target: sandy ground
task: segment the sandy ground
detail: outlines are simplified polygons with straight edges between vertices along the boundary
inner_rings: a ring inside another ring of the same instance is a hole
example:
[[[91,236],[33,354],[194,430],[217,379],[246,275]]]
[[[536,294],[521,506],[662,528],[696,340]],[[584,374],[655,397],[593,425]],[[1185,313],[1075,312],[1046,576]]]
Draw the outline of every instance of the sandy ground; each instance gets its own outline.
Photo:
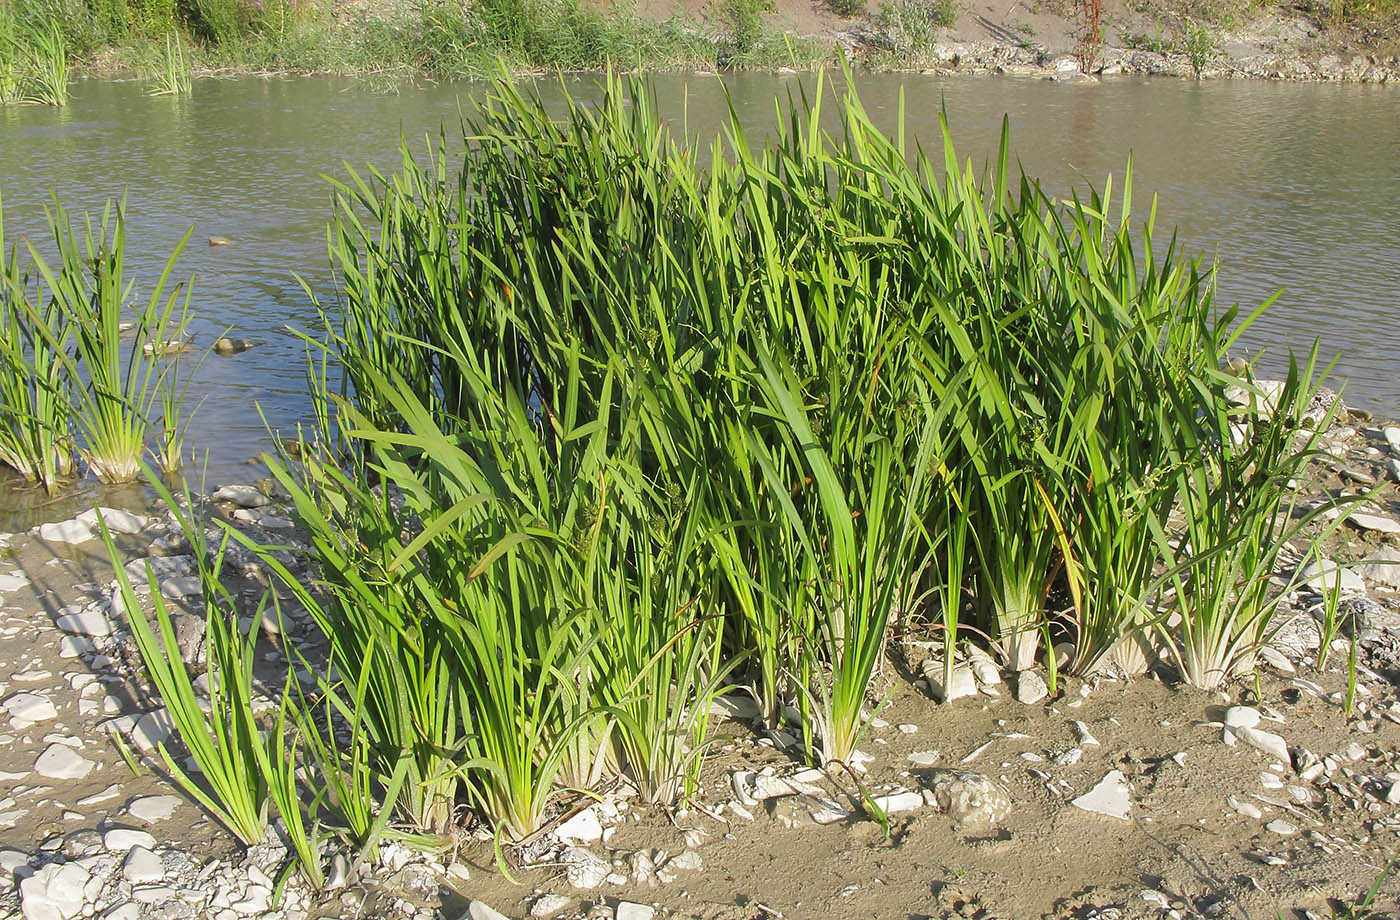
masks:
[[[933,788],[946,771],[975,771],[1009,798],[1011,813],[991,825],[962,824],[927,802],[892,815],[888,835],[862,812],[855,784],[844,777],[808,777],[822,793],[851,814],[821,826],[791,797],[735,806],[734,772],[760,769],[790,777],[804,768],[741,717],[722,721],[722,743],[706,761],[702,796],[694,806],[673,813],[631,804],[593,851],[621,873],[597,890],[573,890],[554,850],[510,851],[510,879],[496,869],[489,844],[469,844],[434,893],[386,871],[366,873],[354,891],[328,894],[311,916],[459,916],[470,899],[480,899],[511,917],[525,916],[544,893],[567,898],[559,917],[630,917],[619,904],[651,905],[667,916],[709,918],[1096,917],[1100,918],[1333,916],[1361,900],[1400,851],[1400,602],[1392,577],[1380,576],[1366,587],[1374,609],[1362,654],[1357,709],[1344,716],[1346,645],[1341,637],[1325,673],[1315,667],[1317,632],[1303,591],[1280,614],[1291,621],[1257,683],[1238,679],[1223,692],[1204,693],[1180,686],[1167,665],[1136,681],[1063,679],[1056,694],[1031,706],[1018,702],[1009,684],[986,686],[974,697],[938,706],[916,679],[930,637],[913,635],[890,658],[876,684],[884,708],[861,746],[872,758],[862,784],[872,796]],[[0,621],[0,703],[34,692],[54,703],[52,717],[0,726],[0,847],[45,860],[44,852],[78,852],[114,828],[146,829],[168,856],[240,865],[240,849],[186,796],[168,819],[134,818],[133,802],[174,792],[155,769],[132,775],[111,733],[159,706],[132,677],[134,660],[120,626],[95,649],[75,646],[55,620],[110,591],[111,568],[100,542],[58,543],[20,532],[2,541],[0,573],[27,579],[28,587],[6,586]],[[1350,428],[1329,436],[1336,457],[1318,469],[1317,486],[1338,495],[1384,473],[1389,460],[1378,430]],[[1220,726],[1230,705],[1249,706],[1289,747],[1286,761],[1241,742]],[[125,560],[171,550],[169,523],[150,505],[151,520],[119,542]],[[34,772],[38,757],[56,744],[73,748],[92,766],[81,778],[47,779]],[[1088,812],[1074,803],[1116,771],[1126,784],[1124,817]],[[1395,536],[1347,527],[1333,543],[1337,556],[1349,562],[1394,545]],[[637,868],[640,853],[658,866],[690,848],[702,866],[673,871],[668,884]],[[1400,883],[1386,878],[1376,898],[1377,916],[1400,915]],[[1372,501],[1383,517],[1400,515],[1400,493],[1387,482]],[[278,642],[268,639],[260,651],[268,675],[283,667]],[[0,889],[0,917],[17,914],[16,891]],[[40,504],[26,513],[61,517],[72,507]],[[250,604],[261,588],[246,578],[233,587]],[[188,915],[144,907],[140,917]]]

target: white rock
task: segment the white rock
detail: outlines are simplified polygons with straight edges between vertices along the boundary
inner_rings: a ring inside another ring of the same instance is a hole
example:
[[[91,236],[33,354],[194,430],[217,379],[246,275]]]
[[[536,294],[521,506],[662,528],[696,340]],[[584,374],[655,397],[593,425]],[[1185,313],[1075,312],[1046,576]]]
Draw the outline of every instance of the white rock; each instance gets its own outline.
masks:
[[[936,659],[928,659],[923,666],[923,674],[929,685],[931,695],[936,702],[947,703],[958,699],[977,695],[977,680],[971,668],[962,664],[955,665],[950,685],[945,692],[943,684],[943,675],[942,662]]]
[[[1382,436],[1393,455],[1400,459],[1400,427],[1392,426],[1387,426],[1382,429]]]
[[[1248,706],[1231,706],[1225,711],[1224,718],[1225,726],[1232,729],[1238,729],[1244,727],[1252,728],[1258,725],[1262,718],[1259,710]]]
[[[1348,522],[1362,530],[1390,534],[1400,533],[1400,523],[1393,519],[1379,515],[1360,512],[1355,512],[1348,518]]]
[[[1084,722],[1072,719],[1070,723],[1076,733],[1077,743],[1081,746],[1097,746],[1101,743],[1093,736],[1088,727]]]
[[[653,920],[655,913],[655,909],[649,906],[633,902],[622,901],[617,906],[615,914],[615,920]]]
[[[966,648],[968,663],[972,670],[975,678],[979,684],[988,687],[1000,684],[1002,680],[999,667],[993,658],[986,652],[977,646],[968,644]]]
[[[919,792],[908,791],[873,797],[875,805],[888,814],[893,814],[918,810],[923,806],[924,802],[923,796]]]
[[[1391,783],[1386,796],[1385,800],[1387,804],[1400,804],[1400,781],[1396,781]]]
[[[31,876],[20,881],[21,909],[26,920],[70,920],[81,913],[84,905],[84,889],[89,880],[89,873],[76,863],[70,862],[61,865],[50,864],[39,869]]]
[[[87,524],[79,520],[69,520],[41,525],[30,533],[37,533],[38,538],[49,543],[58,543],[75,544],[85,542],[92,539],[95,535],[93,529]]]
[[[1112,770],[1089,791],[1073,800],[1071,804],[1083,810],[1125,820],[1129,819],[1132,806],[1130,791],[1123,774],[1118,770]]]
[[[1298,832],[1298,828],[1289,822],[1282,819],[1276,819],[1265,824],[1266,829],[1281,836],[1292,836]]]
[[[1341,567],[1336,563],[1325,559],[1320,562],[1315,559],[1306,564],[1298,575],[1300,584],[1319,592],[1335,589],[1340,577],[1340,589],[1342,594],[1364,595],[1366,591],[1365,583],[1355,571]]]
[[[1239,799],[1232,795],[1227,797],[1227,804],[1235,811],[1240,814],[1257,820],[1262,818],[1262,812],[1257,806],[1247,801]]]
[[[1282,673],[1291,674],[1296,673],[1296,668],[1292,661],[1283,653],[1271,645],[1264,645],[1258,651],[1259,658],[1265,663]]]
[[[34,771],[40,775],[52,779],[80,779],[86,777],[95,766],[93,762],[84,758],[66,744],[52,743],[39,756],[34,763]]]
[[[1353,568],[1355,572],[1369,584],[1400,590],[1400,551],[1388,545],[1381,545]]]
[[[114,798],[121,793],[121,786],[117,784],[109,784],[106,788],[79,799],[75,803],[78,807],[85,808]]]
[[[709,712],[712,717],[726,718],[738,721],[751,721],[759,718],[763,712],[757,702],[750,697],[735,693],[719,697],[712,700],[709,705]]]
[[[128,902],[111,908],[104,912],[100,916],[100,920],[140,920],[140,908],[136,903]]]
[[[154,836],[147,832],[142,830],[123,828],[115,828],[106,832],[103,836],[103,845],[109,852],[124,853],[135,847],[141,847],[151,851],[157,845]]]
[[[918,726],[911,723],[902,723],[897,725],[897,729],[901,734],[910,735],[917,733],[918,729]]]
[[[1010,815],[1013,809],[1012,799],[1006,789],[998,783],[979,773],[950,770],[936,770],[929,779],[929,790],[932,794],[933,806],[953,819],[955,824],[973,831],[990,829],[998,825]]]
[[[254,884],[250,886],[242,899],[229,904],[232,910],[245,915],[260,914],[266,912],[270,905],[271,891],[266,887]]]
[[[584,890],[595,889],[601,886],[611,872],[611,865],[587,849],[571,847],[564,850],[560,857],[560,861],[564,866],[567,879],[572,887]]]
[[[536,899],[532,904],[530,910],[530,916],[539,920],[544,920],[557,916],[572,907],[574,899],[559,894],[545,894]]]
[[[196,568],[193,556],[185,554],[164,557],[154,556],[133,560],[127,563],[125,568],[134,585],[148,585],[148,571],[155,576],[158,581],[163,578],[192,574]]]
[[[83,636],[64,635],[60,642],[58,653],[61,659],[70,660],[93,654],[97,651],[96,645],[91,638]]]
[[[137,902],[154,905],[172,903],[177,897],[177,892],[171,887],[161,884],[146,884],[132,887],[131,897]]]
[[[173,600],[178,600],[188,597],[197,596],[201,594],[203,590],[202,580],[197,575],[181,575],[162,579],[159,583],[159,589],[164,596]]]
[[[29,585],[30,581],[26,576],[19,572],[13,573],[0,573],[0,593],[10,593],[21,589]]]
[[[567,844],[584,843],[589,843],[600,840],[603,834],[603,827],[595,810],[590,807],[580,811],[559,825],[554,832],[556,837]]]
[[[1285,765],[1292,765],[1286,741],[1279,735],[1255,728],[1243,726],[1234,730],[1236,736],[1247,744],[1274,758]]]
[[[6,699],[3,705],[13,719],[32,724],[57,718],[57,711],[52,701],[46,695],[30,692],[19,692]]]
[[[220,486],[212,495],[213,500],[227,502],[247,508],[261,507],[268,504],[268,497],[253,486],[237,484]]]
[[[508,920],[510,919],[481,900],[472,900],[469,904],[466,916],[472,920]]]
[[[114,624],[101,610],[94,606],[77,612],[64,615],[57,618],[56,625],[62,631],[69,634],[95,638],[109,636],[114,630]]]
[[[174,729],[174,724],[167,710],[162,708],[144,714],[137,719],[130,732],[131,740],[143,754],[153,752],[157,746],[167,740]]]
[[[684,871],[700,871],[703,867],[702,859],[699,853],[692,849],[687,849],[678,854],[667,862],[666,866],[673,869]]]
[[[1035,671],[1025,670],[1018,674],[1016,684],[1016,699],[1024,705],[1033,705],[1045,699],[1049,694],[1048,688],[1043,678]]]
[[[171,817],[183,801],[176,795],[152,795],[138,797],[132,800],[127,808],[127,812],[131,817],[146,823],[155,823],[166,820]]]
[[[87,526],[93,531],[97,531],[98,526],[97,521],[99,512],[109,531],[116,534],[134,535],[139,533],[151,522],[150,518],[127,511],[103,507],[99,507],[79,513],[75,519]]]
[[[127,854],[122,866],[123,877],[132,884],[143,884],[157,882],[163,880],[165,872],[162,862],[151,850],[143,846],[132,846]]]
[[[907,760],[916,766],[925,768],[935,766],[941,757],[941,752],[936,750],[914,752],[908,755]]]

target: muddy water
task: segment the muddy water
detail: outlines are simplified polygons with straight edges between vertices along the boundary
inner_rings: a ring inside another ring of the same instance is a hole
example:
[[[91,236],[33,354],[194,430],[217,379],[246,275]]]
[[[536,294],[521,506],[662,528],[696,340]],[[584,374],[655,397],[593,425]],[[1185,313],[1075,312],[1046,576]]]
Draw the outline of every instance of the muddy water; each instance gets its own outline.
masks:
[[[1009,114],[1016,157],[1055,194],[1119,173],[1132,154],[1140,207],[1160,192],[1159,227],[1178,226],[1186,247],[1220,263],[1222,298],[1252,306],[1283,287],[1282,299],[1248,341],[1253,349],[1269,343],[1275,365],[1287,344],[1303,348],[1319,337],[1327,351],[1338,351],[1350,403],[1395,416],[1400,405],[1400,88],[1125,79],[1094,86],[1060,85],[1029,78],[906,76],[860,77],[862,97],[878,122],[892,126],[901,88],[906,96],[909,132],[936,147],[938,107],[946,106],[961,155],[981,164],[995,149],[1003,113]],[[313,329],[316,315],[293,270],[324,296],[333,296],[323,236],[330,192],[322,174],[345,175],[345,163],[392,168],[401,136],[418,143],[445,122],[451,132],[479,85],[438,85],[376,95],[361,84],[337,79],[200,79],[189,98],[147,97],[140,83],[81,82],[67,108],[0,107],[0,183],[8,238],[43,233],[43,206],[52,191],[71,210],[100,207],[106,196],[125,192],[128,202],[129,270],[148,279],[187,227],[196,231],[180,269],[195,276],[196,333],[204,344],[226,331],[261,343],[246,354],[205,361],[190,397],[200,405],[190,443],[208,451],[208,477],[220,481],[255,475],[246,464],[268,444],[260,409],[272,427],[289,430],[305,415],[303,344],[286,327]],[[712,135],[727,106],[716,77],[660,77],[655,84],[666,111],[693,134]],[[723,80],[740,114],[758,132],[772,121],[774,97],[811,79],[747,75]],[[570,84],[578,95],[592,94],[591,77]],[[229,237],[232,245],[210,247],[210,235]]]

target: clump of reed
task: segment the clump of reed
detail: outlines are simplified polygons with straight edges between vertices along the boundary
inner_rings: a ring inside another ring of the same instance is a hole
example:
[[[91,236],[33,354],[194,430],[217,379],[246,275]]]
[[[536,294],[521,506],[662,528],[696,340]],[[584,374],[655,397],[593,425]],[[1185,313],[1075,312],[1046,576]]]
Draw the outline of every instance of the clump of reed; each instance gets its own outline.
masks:
[[[140,460],[149,451],[166,473],[180,467],[182,407],[185,390],[179,360],[191,315],[189,285],[171,285],[172,272],[190,233],[176,246],[143,304],[137,300],[134,284],[123,271],[126,247],[124,203],[109,202],[99,220],[87,217],[80,237],[60,204],[45,210],[57,258],[47,258],[27,239],[22,260],[20,246],[5,248],[3,216],[0,212],[0,251],[7,253],[0,268],[0,325],[5,331],[0,358],[0,461],[52,493],[76,468],[75,454],[80,454],[89,470],[103,482],[128,482],[140,477]]]
[[[789,102],[774,140],[756,148],[736,118],[706,152],[667,131],[644,84],[608,76],[598,105],[568,104],[560,119],[509,80],[500,83],[464,127],[464,152],[451,154],[445,136],[387,177],[375,172],[336,183],[328,250],[340,283],[321,338],[308,336],[315,423],[270,466],[314,545],[315,581],[294,578],[270,550],[247,541],[310,614],[331,649],[312,701],[288,693],[294,723],[306,727],[319,707],[357,743],[339,754],[308,729],[299,755],[334,793],[345,838],[362,847],[376,797],[404,833],[449,834],[465,805],[503,844],[532,838],[576,791],[623,779],[660,805],[689,795],[710,736],[709,703],[721,691],[752,694],[765,725],[800,758],[825,766],[854,760],[890,641],[908,633],[941,631],[948,676],[961,638],[984,635],[1009,668],[1055,667],[1057,644],[1070,671],[1141,670],[1169,657],[1185,682],[1208,689],[1241,670],[1270,631],[1267,577],[1296,528],[1276,524],[1313,446],[1302,417],[1320,376],[1313,356],[1296,367],[1269,415],[1233,404],[1220,360],[1255,316],[1215,308],[1210,274],[1132,222],[1131,181],[1061,203],[1010,170],[1007,131],[994,164],[981,173],[958,161],[945,120],[938,161],[905,134],[902,112],[892,137],[875,127],[852,89],[836,101],[836,130],[821,127],[832,100],[823,77],[811,97]]]

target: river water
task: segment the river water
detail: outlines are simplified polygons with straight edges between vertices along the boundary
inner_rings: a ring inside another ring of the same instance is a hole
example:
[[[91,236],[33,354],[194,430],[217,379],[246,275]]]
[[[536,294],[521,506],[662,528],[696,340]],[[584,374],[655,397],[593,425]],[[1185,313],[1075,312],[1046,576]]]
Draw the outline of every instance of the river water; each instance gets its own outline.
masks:
[[[1347,380],[1347,402],[1393,417],[1400,411],[1400,87],[1123,78],[1097,85],[1059,84],[1032,78],[883,75],[857,78],[862,98],[877,123],[892,126],[902,88],[910,132],[937,153],[939,107],[945,105],[960,155],[980,165],[995,152],[1003,114],[1009,115],[1015,157],[1055,195],[1118,176],[1133,156],[1136,210],[1145,217],[1150,192],[1159,192],[1158,238],[1176,225],[1187,250],[1219,262],[1221,301],[1253,306],[1282,288],[1284,294],[1246,342],[1253,350],[1268,345],[1262,364],[1277,368],[1289,346],[1304,350],[1317,338],[1327,353],[1340,353],[1336,374]],[[306,414],[304,346],[287,328],[315,330],[316,314],[293,271],[324,296],[334,296],[324,240],[330,195],[324,175],[345,176],[346,165],[393,168],[401,136],[422,149],[424,134],[446,123],[450,136],[484,85],[436,85],[375,94],[358,82],[326,78],[198,79],[190,97],[149,97],[136,82],[78,82],[67,108],[0,107],[0,181],[7,239],[44,234],[43,207],[52,192],[72,212],[99,210],[107,196],[127,194],[129,273],[150,283],[172,246],[192,224],[196,232],[176,275],[193,276],[199,345],[225,332],[261,342],[243,355],[205,360],[190,395],[198,405],[189,443],[208,452],[208,477],[216,482],[250,477],[248,461],[268,445],[264,424],[289,431]],[[664,111],[702,137],[712,135],[727,110],[720,77],[671,75],[654,80]],[[774,97],[813,83],[812,77],[736,75],[722,81],[742,119],[758,134],[774,122]],[[595,92],[594,77],[569,81],[570,91],[585,98]],[[542,81],[543,92],[557,100],[558,81]],[[231,246],[207,246],[210,235],[230,237]]]

